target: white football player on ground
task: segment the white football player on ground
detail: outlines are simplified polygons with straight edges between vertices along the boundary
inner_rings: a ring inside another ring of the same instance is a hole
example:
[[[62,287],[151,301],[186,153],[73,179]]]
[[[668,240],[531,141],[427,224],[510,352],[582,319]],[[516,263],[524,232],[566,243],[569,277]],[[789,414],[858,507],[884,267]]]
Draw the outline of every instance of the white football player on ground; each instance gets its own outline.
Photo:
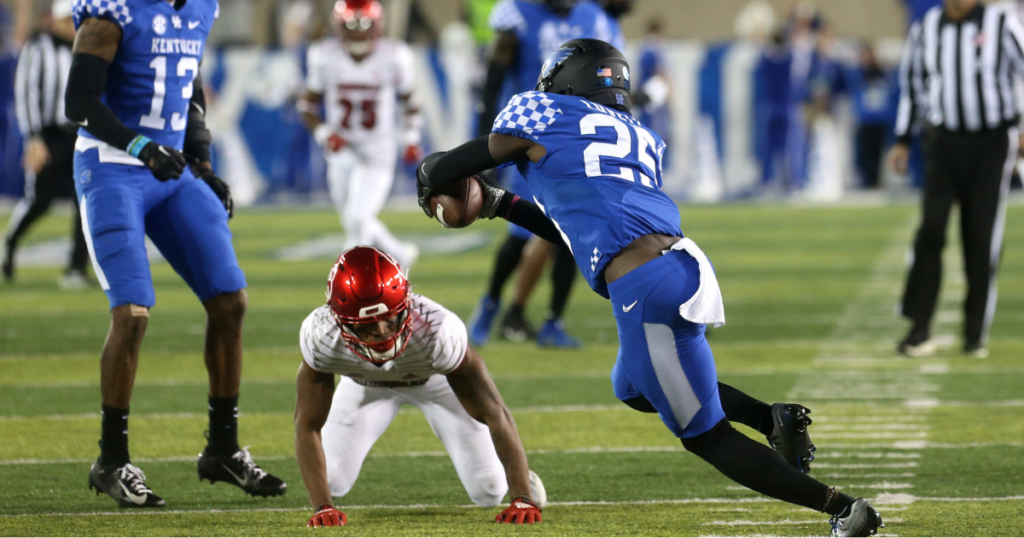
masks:
[[[383,27],[383,9],[377,0],[339,0],[332,11],[332,25],[336,33],[312,45],[307,52],[307,75],[304,94],[297,103],[302,119],[326,154],[328,187],[346,233],[346,249],[358,245],[372,245],[392,254],[408,269],[418,255],[417,246],[396,240],[378,218],[393,183],[399,144],[406,163],[416,163],[422,158],[421,141],[422,118],[414,94],[414,62],[412,52],[405,43],[380,37]],[[399,107],[403,109],[401,120],[397,117]],[[321,103],[324,107],[323,122],[320,110]]]
[[[348,518],[333,506],[333,498],[348,494],[370,449],[387,428],[404,404],[418,406],[444,446],[473,504],[486,507],[497,506],[508,492],[512,502],[495,520],[508,523],[538,523],[547,497],[539,477],[528,468],[527,459],[512,416],[498,392],[480,355],[468,344],[467,331],[461,320],[436,302],[410,292],[410,286],[397,261],[373,247],[357,247],[342,254],[329,273],[326,304],[313,311],[302,324],[299,341],[304,360],[298,372],[295,420],[295,445],[299,467],[311,501],[316,510],[306,526],[343,526]]]

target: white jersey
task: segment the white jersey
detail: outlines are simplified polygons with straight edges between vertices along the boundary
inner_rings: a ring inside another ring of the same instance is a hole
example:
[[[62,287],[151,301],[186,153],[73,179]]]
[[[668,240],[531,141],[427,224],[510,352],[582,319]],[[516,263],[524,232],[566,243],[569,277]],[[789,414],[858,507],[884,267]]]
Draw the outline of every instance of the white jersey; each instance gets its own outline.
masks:
[[[335,322],[327,305],[315,309],[303,322],[300,333],[300,345],[306,364],[318,372],[348,376],[358,382],[411,382],[422,381],[436,374],[449,374],[460,366],[465,355],[468,343],[466,327],[457,316],[437,303],[423,296],[412,294],[409,306],[412,329],[407,346],[399,356],[378,366],[363,359],[345,345],[340,329]]]
[[[414,60],[411,50],[405,43],[388,39],[379,39],[370,54],[358,62],[346,51],[343,44],[335,37],[328,37],[310,46],[307,53],[307,70],[306,89],[324,96],[325,122],[351,145],[365,153],[369,148],[387,150],[394,154],[397,150],[389,149],[397,146],[397,101],[400,96],[412,96],[414,88]],[[418,144],[418,140],[404,140],[404,144]],[[418,136],[418,131],[407,136]]]

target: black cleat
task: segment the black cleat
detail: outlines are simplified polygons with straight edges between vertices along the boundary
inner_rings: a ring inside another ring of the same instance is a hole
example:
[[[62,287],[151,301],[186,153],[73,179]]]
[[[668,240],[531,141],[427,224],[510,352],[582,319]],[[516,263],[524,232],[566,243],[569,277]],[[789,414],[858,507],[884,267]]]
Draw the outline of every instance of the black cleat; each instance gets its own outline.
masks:
[[[165,500],[156,495],[145,484],[146,477],[141,470],[129,463],[121,466],[113,465],[102,465],[98,460],[92,465],[89,476],[89,487],[98,495],[105,493],[115,500],[121,508],[142,507],[165,507]]]
[[[523,315],[521,311],[510,309],[504,315],[500,325],[499,332],[502,337],[510,341],[517,343],[522,343],[534,340],[538,336],[536,332]]]
[[[772,415],[774,428],[772,434],[768,436],[769,444],[782,455],[785,460],[803,473],[808,473],[810,469],[810,462],[814,460],[814,453],[817,449],[812,442],[806,428],[813,423],[807,415],[812,411],[800,405],[794,404],[775,403],[772,407]]]
[[[874,536],[879,528],[884,528],[884,523],[878,511],[864,498],[859,498],[850,506],[848,515],[842,516],[834,516],[829,520],[832,526],[831,537],[865,537]]]
[[[923,357],[928,357],[935,354],[937,347],[933,341],[931,341],[927,331],[923,330],[912,329],[904,339],[900,341],[897,347],[897,352],[904,356],[916,358]]]
[[[249,495],[265,497],[283,495],[286,491],[288,485],[280,479],[264,471],[254,463],[247,446],[231,455],[208,455],[205,450],[200,454],[198,462],[198,474],[200,480],[208,480],[213,484],[219,481],[239,487]]]

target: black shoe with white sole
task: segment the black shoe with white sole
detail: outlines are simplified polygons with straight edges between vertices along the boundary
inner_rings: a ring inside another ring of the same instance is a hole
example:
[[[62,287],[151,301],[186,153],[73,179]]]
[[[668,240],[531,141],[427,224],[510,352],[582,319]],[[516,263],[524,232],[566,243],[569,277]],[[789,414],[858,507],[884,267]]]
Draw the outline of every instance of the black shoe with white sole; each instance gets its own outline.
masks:
[[[89,476],[89,487],[98,495],[105,493],[115,500],[121,508],[142,507],[152,508],[165,506],[165,500],[156,495],[145,484],[146,476],[141,470],[129,463],[122,465],[102,465],[98,459],[92,466]]]
[[[769,444],[782,455],[785,460],[803,473],[808,473],[810,469],[810,462],[814,460],[814,453],[816,449],[809,436],[807,428],[813,421],[807,416],[811,411],[801,405],[778,403],[772,405],[773,432],[768,437]]]
[[[264,471],[254,463],[247,446],[231,455],[215,455],[207,454],[207,450],[200,454],[198,462],[198,474],[200,480],[208,480],[213,484],[219,481],[239,487],[249,495],[262,497],[283,495],[286,491],[288,485],[280,479]]]
[[[933,355],[936,351],[936,345],[930,339],[928,332],[924,330],[912,329],[904,339],[900,341],[897,347],[897,352],[902,355],[909,357],[927,357]]]
[[[878,511],[864,498],[859,498],[849,507],[847,515],[833,516],[830,521],[832,526],[831,537],[865,537],[874,536],[879,528],[884,528],[884,523]]]

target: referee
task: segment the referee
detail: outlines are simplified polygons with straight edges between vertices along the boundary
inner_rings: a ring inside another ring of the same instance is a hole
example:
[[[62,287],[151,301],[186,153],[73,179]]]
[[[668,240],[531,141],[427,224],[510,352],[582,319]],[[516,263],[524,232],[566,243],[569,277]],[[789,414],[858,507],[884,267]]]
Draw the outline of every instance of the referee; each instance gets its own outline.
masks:
[[[976,0],[944,0],[944,5],[930,9],[923,19],[911,26],[904,49],[900,71],[901,95],[896,130],[898,140],[888,158],[897,173],[906,173],[908,144],[916,117],[925,119],[925,172],[921,223],[913,245],[913,262],[908,274],[901,312],[914,323],[907,336],[899,343],[898,352],[910,356],[926,356],[935,352],[929,333],[941,283],[941,254],[944,247],[948,219],[953,203],[959,204],[964,261],[968,289],[964,305],[964,353],[976,357],[987,357],[985,345],[996,304],[996,275],[1002,248],[1008,188],[1019,145],[1017,122],[1020,109],[1013,92],[1013,75],[1024,71],[1024,31],[1016,15],[1003,6],[987,5]]]
[[[15,252],[20,239],[33,223],[43,215],[56,197],[69,197],[75,201],[73,246],[69,266],[59,282],[62,288],[80,288],[89,285],[85,275],[88,252],[78,212],[73,179],[73,158],[76,130],[69,124],[64,112],[64,93],[71,62],[71,44],[75,37],[71,0],[57,0],[52,4],[50,29],[31,38],[22,49],[15,76],[15,88],[17,119],[25,141],[23,162],[26,174],[25,196],[15,207],[6,230],[3,261],[0,266],[4,280],[13,281]]]

